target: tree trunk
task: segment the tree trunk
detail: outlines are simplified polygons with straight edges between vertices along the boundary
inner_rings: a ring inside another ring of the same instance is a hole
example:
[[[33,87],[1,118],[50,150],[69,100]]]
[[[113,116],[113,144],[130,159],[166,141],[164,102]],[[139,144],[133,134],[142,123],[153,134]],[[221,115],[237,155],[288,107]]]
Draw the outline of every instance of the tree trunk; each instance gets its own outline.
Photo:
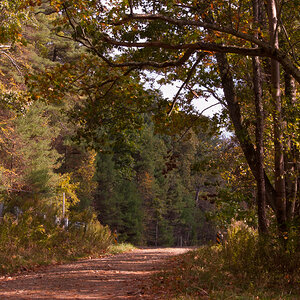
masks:
[[[158,220],[156,221],[155,232],[155,245],[157,248],[158,242]]]
[[[199,199],[200,187],[197,187],[196,190],[195,201],[196,207],[200,208],[199,207]]]
[[[287,218],[288,222],[292,221],[294,217],[298,190],[298,186],[299,172],[297,163],[299,158],[299,152],[295,144],[293,136],[289,132],[286,138],[285,160],[286,186],[286,194]],[[296,103],[296,90],[294,78],[289,74],[285,73],[285,89],[286,103],[288,111],[287,112],[285,118],[288,127],[289,123],[295,123],[296,112],[294,112],[294,108]]]
[[[259,57],[252,57],[253,71],[253,79],[255,99],[256,119],[256,143],[257,165],[257,199],[258,221],[258,228],[260,233],[263,234],[267,233],[268,230],[266,214],[266,194],[264,174],[264,152],[263,141],[264,119],[264,114],[262,92],[262,78],[261,65]],[[253,0],[253,10],[254,20],[259,27],[260,22],[259,17],[260,15],[259,10],[261,6],[261,1],[257,0]],[[259,34],[256,34],[257,39]]]
[[[220,73],[225,99],[231,120],[235,129],[235,133],[238,139],[245,157],[253,175],[257,182],[259,179],[257,169],[257,158],[255,149],[252,143],[248,132],[246,127],[242,124],[242,120],[240,108],[235,91],[234,86],[233,80],[225,53],[216,53],[217,62]],[[276,206],[274,202],[275,196],[275,191],[268,177],[264,171],[264,176],[266,195],[266,199],[271,207],[276,213]]]
[[[280,66],[278,61],[271,59],[271,76],[272,94],[274,110],[273,116],[274,120],[274,146],[275,156],[274,160],[275,168],[275,201],[277,213],[276,214],[278,225],[279,230],[283,232],[287,230],[286,225],[286,200],[285,189],[283,144],[282,145],[283,133],[282,113],[281,102],[280,77]],[[279,27],[277,17],[277,12],[275,0],[268,0],[267,3],[268,14],[269,24],[270,39],[271,44],[274,49],[279,49],[278,32]]]

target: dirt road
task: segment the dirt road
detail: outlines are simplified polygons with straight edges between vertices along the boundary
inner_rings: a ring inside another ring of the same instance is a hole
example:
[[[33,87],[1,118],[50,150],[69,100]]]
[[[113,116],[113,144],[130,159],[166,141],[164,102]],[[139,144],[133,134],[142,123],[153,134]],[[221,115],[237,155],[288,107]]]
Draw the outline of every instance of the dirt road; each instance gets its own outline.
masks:
[[[98,259],[84,260],[69,264],[48,267],[41,271],[10,277],[5,277],[0,279],[0,299],[5,300],[20,299],[24,300],[37,299],[49,300],[54,299],[105,299],[109,300],[114,299],[158,299],[153,295],[149,295],[143,289],[143,285],[148,276],[162,269],[165,260],[171,256],[181,254],[191,249],[186,248],[157,248],[153,249],[137,249],[128,253],[105,257]]]

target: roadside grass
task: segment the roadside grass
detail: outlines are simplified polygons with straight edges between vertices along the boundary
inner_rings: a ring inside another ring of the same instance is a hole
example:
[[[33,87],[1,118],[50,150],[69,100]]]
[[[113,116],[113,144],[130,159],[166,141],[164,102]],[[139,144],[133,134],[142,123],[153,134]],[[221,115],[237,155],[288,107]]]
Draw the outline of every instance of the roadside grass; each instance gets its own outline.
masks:
[[[42,219],[33,218],[31,213],[25,214],[17,221],[14,217],[6,216],[0,226],[0,275],[9,275],[37,269],[38,267],[64,263],[89,258],[98,258],[105,255],[113,255],[118,253],[127,252],[135,248],[132,245],[123,243],[119,244],[114,244],[114,237],[108,227],[100,225],[95,215],[90,216],[89,221],[86,221],[86,226],[71,226],[66,230]]]
[[[113,239],[109,228],[100,224],[95,217],[91,218],[85,227],[71,227],[66,230],[60,227],[36,218],[32,218],[30,214],[25,214],[17,221],[12,218],[6,217],[0,225],[0,274],[4,275],[8,275],[36,269],[37,267],[54,264],[79,260],[85,258],[96,258],[107,253],[109,247],[112,243]]]
[[[294,278],[285,274],[270,274],[269,272],[253,274],[241,271],[236,273],[225,265],[221,247],[211,246],[204,246],[199,249],[173,258],[169,262],[169,270],[155,274],[153,278],[154,291],[161,293],[161,299],[179,299],[183,300],[194,299],[216,299],[220,300],[227,299],[239,299],[243,300],[258,299],[282,299],[286,300],[291,299],[299,299],[300,291],[300,280],[299,275],[294,274]]]
[[[224,245],[203,246],[197,250],[189,252],[183,255],[172,258],[169,262],[165,271],[155,274],[152,280],[152,291],[160,295],[160,299],[178,299],[182,300],[195,299],[210,299],[214,300],[233,299],[247,300],[256,299],[274,300],[272,299],[293,300],[300,300],[300,258],[299,247],[297,251],[283,250],[275,244],[260,241],[257,237],[255,232],[250,233],[248,228],[237,231]]]
[[[117,244],[114,243],[108,247],[108,254],[115,254],[127,252],[134,250],[136,248],[131,244],[127,243],[123,243]]]
[[[93,258],[97,258],[108,255],[113,255],[130,251],[136,248],[130,244],[104,245],[106,246],[100,244],[92,246],[87,242],[79,241],[78,234],[76,237],[72,234],[66,234],[62,231],[61,236],[64,240],[59,246],[44,247],[38,244],[33,243],[29,246],[16,246],[8,247],[5,251],[1,250],[0,257],[0,275],[9,275],[37,269],[42,266],[55,265],[87,258],[91,259]],[[81,244],[85,243],[85,245]]]

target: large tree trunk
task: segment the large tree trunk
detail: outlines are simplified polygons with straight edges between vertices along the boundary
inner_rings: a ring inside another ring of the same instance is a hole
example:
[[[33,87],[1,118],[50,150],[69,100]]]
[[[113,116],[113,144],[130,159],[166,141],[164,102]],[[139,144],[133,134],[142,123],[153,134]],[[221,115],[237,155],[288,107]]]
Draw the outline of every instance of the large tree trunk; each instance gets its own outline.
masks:
[[[282,233],[287,230],[286,225],[286,203],[284,169],[284,156],[282,138],[283,140],[283,129],[282,114],[281,101],[280,78],[280,66],[278,61],[271,59],[271,81],[272,89],[273,107],[274,111],[273,115],[274,121],[274,130],[275,172],[275,190],[276,192],[275,197],[275,201],[277,213],[276,214],[279,229]],[[268,14],[269,24],[270,39],[271,44],[274,49],[279,49],[278,32],[279,27],[277,17],[277,12],[275,0],[268,0],[267,3]]]
[[[257,199],[258,221],[258,228],[260,233],[263,234],[267,233],[268,230],[266,214],[266,194],[264,172],[264,152],[263,141],[264,119],[264,114],[262,92],[262,77],[261,66],[259,57],[252,57],[253,71],[253,79],[255,99],[256,119],[256,142],[257,164]],[[259,27],[260,21],[261,14],[259,12],[261,5],[260,0],[253,0],[253,10],[254,20]]]
[[[257,181],[259,180],[257,169],[257,158],[255,149],[252,143],[248,132],[246,126],[243,125],[242,120],[240,108],[235,91],[233,80],[230,70],[229,64],[226,57],[226,54],[222,53],[216,53],[217,62],[220,73],[225,99],[231,120],[235,129],[235,133],[238,139],[248,164],[250,168],[252,173]],[[268,177],[264,171],[264,175],[266,194],[266,198],[268,203],[276,213],[276,206],[274,202],[275,196],[275,191]]]

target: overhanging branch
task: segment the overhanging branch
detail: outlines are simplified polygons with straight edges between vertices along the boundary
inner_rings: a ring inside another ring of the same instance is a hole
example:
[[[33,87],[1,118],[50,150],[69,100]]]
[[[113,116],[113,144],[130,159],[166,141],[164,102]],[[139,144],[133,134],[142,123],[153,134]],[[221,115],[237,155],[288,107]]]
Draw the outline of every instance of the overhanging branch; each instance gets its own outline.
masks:
[[[171,24],[181,26],[179,27],[188,26],[201,27],[205,29],[226,33],[231,35],[237,37],[255,44],[261,47],[267,47],[270,45],[266,42],[258,39],[251,35],[236,30],[231,27],[223,26],[218,25],[220,24],[185,19],[176,19],[165,15],[159,14],[129,14],[131,15],[126,15],[123,19],[113,24],[114,25],[121,25],[125,24],[131,20],[144,20],[148,21],[155,20],[160,20]]]
[[[179,95],[184,87],[190,80],[197,66],[206,54],[205,53],[201,53],[203,54],[199,56],[197,60],[189,71],[186,79],[181,86],[174,97],[171,107],[167,115],[170,116],[174,108],[176,103],[179,96]]]
[[[224,33],[237,37],[243,40],[248,41],[258,46],[260,48],[248,48],[229,46],[220,45],[212,43],[198,43],[192,44],[195,49],[205,51],[210,51],[220,53],[234,53],[243,55],[254,56],[267,57],[275,59],[282,65],[284,69],[292,75],[299,84],[300,82],[300,71],[287,56],[287,54],[273,47],[267,42],[256,38],[252,35],[238,31],[231,27],[218,25],[220,24],[199,21],[184,19],[178,19],[160,14],[131,14],[126,16],[121,20],[112,24],[113,25],[122,25],[134,20],[141,20],[148,21],[159,20],[182,27],[185,26],[193,26]],[[155,44],[150,45],[149,43],[132,43],[118,44],[119,46],[130,47],[158,47],[158,42],[151,42]],[[166,44],[161,43],[160,47],[167,49]],[[168,49],[177,49],[174,44]],[[190,44],[183,44],[187,47]],[[178,46],[178,49],[183,49]],[[123,43],[122,41],[117,43]],[[111,40],[112,44],[113,40]]]

